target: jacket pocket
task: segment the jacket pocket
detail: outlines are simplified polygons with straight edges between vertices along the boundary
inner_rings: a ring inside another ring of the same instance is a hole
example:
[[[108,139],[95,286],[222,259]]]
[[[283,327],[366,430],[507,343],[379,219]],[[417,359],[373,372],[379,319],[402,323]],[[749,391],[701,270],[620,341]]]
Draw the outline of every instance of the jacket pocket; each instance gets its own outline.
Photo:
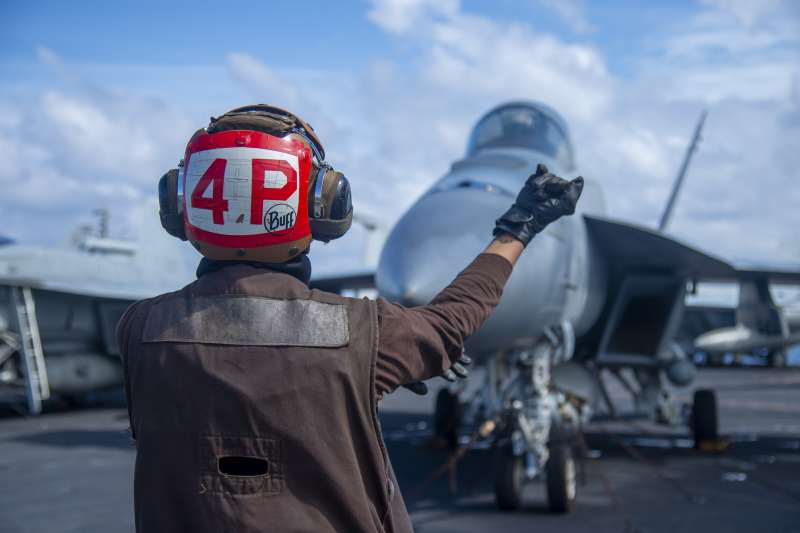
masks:
[[[279,494],[283,489],[284,481],[282,448],[280,439],[232,436],[206,435],[200,437],[199,449],[200,469],[199,490],[201,494],[229,496],[253,496]]]

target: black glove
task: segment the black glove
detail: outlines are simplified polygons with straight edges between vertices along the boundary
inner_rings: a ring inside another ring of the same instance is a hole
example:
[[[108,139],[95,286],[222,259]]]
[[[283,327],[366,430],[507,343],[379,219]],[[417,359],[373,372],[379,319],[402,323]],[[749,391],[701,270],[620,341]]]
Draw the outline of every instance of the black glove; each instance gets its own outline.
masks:
[[[572,181],[568,181],[550,173],[544,164],[538,164],[536,173],[530,176],[519,193],[515,202],[497,221],[493,234],[507,233],[527,245],[534,236],[539,233],[550,223],[565,215],[574,213],[576,204],[581,194],[583,186],[583,178],[579,176]]]
[[[467,355],[462,353],[458,360],[452,364],[450,368],[441,376],[450,382],[454,382],[458,379],[465,379],[468,375],[468,371],[466,367],[470,365],[473,361]],[[421,381],[403,385],[403,387],[418,395],[425,395],[428,391],[427,385]]]

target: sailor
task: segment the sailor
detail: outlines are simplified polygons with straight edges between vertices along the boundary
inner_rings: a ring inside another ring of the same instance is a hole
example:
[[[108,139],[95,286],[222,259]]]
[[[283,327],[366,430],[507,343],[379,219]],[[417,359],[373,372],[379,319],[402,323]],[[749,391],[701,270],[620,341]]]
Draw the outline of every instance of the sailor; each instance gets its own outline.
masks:
[[[196,281],[179,290],[133,304],[120,320],[117,336],[124,363],[125,388],[132,435],[137,447],[134,482],[135,519],[137,532],[409,532],[413,529],[381,436],[376,407],[382,398],[404,384],[422,393],[421,381],[438,375],[465,376],[464,340],[481,326],[498,303],[513,266],[526,244],[551,222],[574,211],[584,181],[563,181],[541,165],[525,184],[512,207],[497,220],[492,242],[427,306],[408,308],[383,300],[355,299],[309,289],[311,239],[326,242],[342,236],[352,224],[351,190],[346,177],[326,163],[324,148],[311,126],[296,115],[272,106],[252,105],[227,112],[191,136],[181,166],[166,173],[158,184],[162,226],[171,234],[189,242],[202,254]]]

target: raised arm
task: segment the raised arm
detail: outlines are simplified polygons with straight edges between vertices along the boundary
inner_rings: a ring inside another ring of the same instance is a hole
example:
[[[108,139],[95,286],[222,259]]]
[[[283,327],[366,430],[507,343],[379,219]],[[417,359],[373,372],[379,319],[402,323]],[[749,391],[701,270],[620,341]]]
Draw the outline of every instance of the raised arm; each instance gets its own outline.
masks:
[[[529,177],[511,208],[497,220],[493,240],[482,253],[427,305],[409,308],[378,299],[379,331],[380,338],[376,372],[376,393],[381,396],[403,385],[423,394],[425,389],[414,382],[439,375],[446,375],[451,368],[459,375],[464,375],[463,369],[457,362],[462,355],[465,340],[484,323],[500,300],[503,288],[526,245],[550,223],[564,215],[572,214],[582,189],[583,181],[581,176],[569,182],[549,173],[545,165],[539,165],[535,174]]]

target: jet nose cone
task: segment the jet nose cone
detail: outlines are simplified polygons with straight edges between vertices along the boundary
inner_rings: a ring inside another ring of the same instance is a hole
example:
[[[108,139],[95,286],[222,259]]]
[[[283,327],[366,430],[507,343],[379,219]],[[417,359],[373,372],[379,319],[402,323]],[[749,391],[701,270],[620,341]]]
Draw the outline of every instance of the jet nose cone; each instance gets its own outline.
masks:
[[[378,266],[376,281],[380,294],[388,299],[408,306],[425,305],[455,277],[489,243],[494,221],[509,205],[510,199],[500,194],[470,189],[455,189],[429,194],[420,199],[399,221],[390,234],[383,249]]]

